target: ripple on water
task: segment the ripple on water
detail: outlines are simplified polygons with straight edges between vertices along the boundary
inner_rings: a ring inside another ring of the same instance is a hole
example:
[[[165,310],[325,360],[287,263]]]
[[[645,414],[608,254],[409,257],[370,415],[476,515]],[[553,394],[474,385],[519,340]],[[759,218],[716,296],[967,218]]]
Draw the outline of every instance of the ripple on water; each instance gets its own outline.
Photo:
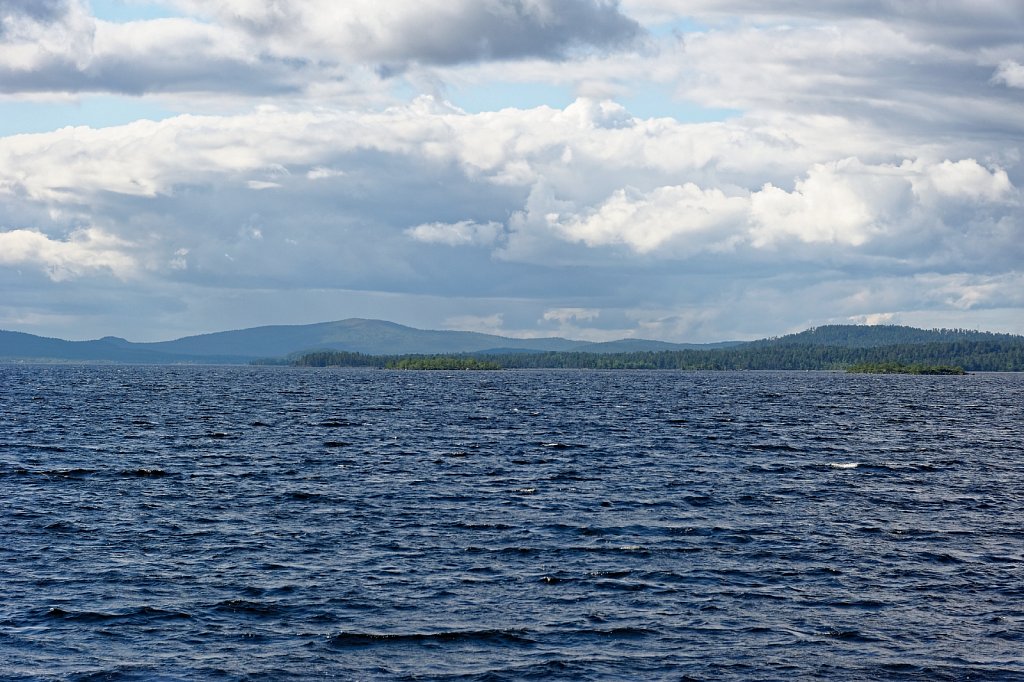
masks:
[[[447,374],[239,367],[0,366],[0,586],[0,660],[13,679],[508,679],[1024,679],[1020,570],[1024,567],[1024,463],[1017,425],[1024,423],[1024,376],[959,376],[956,393],[939,380],[875,382],[871,377],[825,373],[521,372]]]

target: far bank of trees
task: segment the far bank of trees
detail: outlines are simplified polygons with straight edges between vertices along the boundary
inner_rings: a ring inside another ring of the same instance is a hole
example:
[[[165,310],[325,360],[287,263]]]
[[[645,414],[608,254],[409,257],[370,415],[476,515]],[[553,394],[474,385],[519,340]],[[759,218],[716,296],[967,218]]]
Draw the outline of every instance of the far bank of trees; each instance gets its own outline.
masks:
[[[490,354],[381,356],[339,351],[319,351],[302,354],[282,364],[311,367],[367,367],[400,369],[485,370],[506,368],[725,370],[843,370],[856,366],[920,366],[963,368],[968,371],[1024,371],[1024,338],[993,335],[990,339],[921,343],[905,343],[873,347],[760,342],[727,348],[616,353],[553,352]]]
[[[895,363],[862,363],[848,367],[846,371],[850,373],[933,375],[962,375],[966,373],[962,367],[925,365],[919,364],[907,365]]]

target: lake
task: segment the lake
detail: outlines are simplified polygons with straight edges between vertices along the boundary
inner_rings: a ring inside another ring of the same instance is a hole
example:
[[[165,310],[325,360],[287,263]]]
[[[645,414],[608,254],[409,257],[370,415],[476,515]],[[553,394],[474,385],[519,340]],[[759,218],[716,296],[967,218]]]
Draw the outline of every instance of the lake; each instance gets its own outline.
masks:
[[[812,372],[501,371],[452,373],[243,367],[0,365],[0,676],[5,680],[248,680],[252,679],[543,680],[696,679],[992,680],[1024,679],[1024,375],[891,376]]]

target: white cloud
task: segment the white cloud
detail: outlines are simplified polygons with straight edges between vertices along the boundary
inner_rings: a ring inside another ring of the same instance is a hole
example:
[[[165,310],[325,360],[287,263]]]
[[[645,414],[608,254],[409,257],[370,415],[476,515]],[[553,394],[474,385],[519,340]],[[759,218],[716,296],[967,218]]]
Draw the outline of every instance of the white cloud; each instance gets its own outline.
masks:
[[[658,187],[647,193],[630,189],[616,191],[598,207],[583,214],[551,213],[545,217],[551,230],[563,238],[593,246],[624,244],[639,254],[656,252],[663,257],[682,257],[699,253],[727,253],[745,244],[758,249],[773,248],[790,241],[840,247],[862,247],[872,242],[893,240],[928,223],[941,225],[952,204],[961,209],[962,229],[969,229],[979,219],[979,232],[991,230],[986,220],[992,210],[1016,215],[1020,212],[1006,201],[1017,193],[1003,169],[988,170],[972,159],[931,164],[918,160],[894,164],[868,165],[853,157],[827,164],[814,164],[790,192],[768,182],[758,191],[729,196],[717,188],[703,189],[694,184]]]
[[[492,245],[502,233],[503,228],[501,224],[496,222],[478,223],[471,221],[461,221],[453,224],[441,223],[435,223],[423,224],[407,229],[406,233],[416,241],[443,244],[451,246],[480,245]]]
[[[571,322],[587,322],[595,320],[600,317],[601,311],[597,309],[579,308],[557,308],[545,311],[541,319],[546,322],[553,321],[563,324],[567,324]]]
[[[743,274],[752,258],[778,269],[834,264],[897,267],[908,273],[954,267],[1003,271],[1024,257],[1024,221],[1017,191],[1007,170],[975,160],[992,156],[984,141],[973,158],[951,156],[963,143],[892,146],[894,152],[918,151],[916,158],[885,153],[882,134],[834,117],[734,119],[723,123],[685,124],[667,119],[640,119],[614,104],[580,100],[562,110],[545,107],[467,114],[428,97],[380,113],[332,110],[289,111],[267,106],[241,115],[183,116],[104,129],[69,128],[44,134],[0,138],[0,205],[23,224],[38,224],[50,235],[100,220],[108,233],[135,245],[149,277],[248,287],[264,278],[287,285],[437,293],[542,297],[563,289],[591,296],[657,297],[662,289],[682,298],[691,295],[655,277],[632,283],[614,269],[680,261],[690,268],[712,258],[721,272]],[[462,251],[458,262],[437,262],[415,243],[479,247]],[[238,229],[238,225],[258,227],[261,239]],[[856,146],[869,160],[847,154]]]
[[[915,171],[923,171],[922,181],[915,182],[915,190],[921,195],[927,190],[924,186],[926,182],[934,191],[943,196],[975,200],[981,202],[1000,202],[1008,200],[1017,193],[1004,169],[989,170],[973,159],[965,159],[954,162],[948,159],[938,164],[934,164],[922,169],[922,164],[904,164],[904,168],[910,167]]]
[[[1012,60],[1006,60],[1001,62],[992,78],[992,83],[1001,83],[1014,88],[1024,88],[1024,65]]]
[[[612,333],[710,340],[770,333],[827,319],[922,319],[929,311],[978,317],[1019,305],[1011,295],[1024,261],[1024,212],[1018,188],[1024,176],[1019,92],[1024,51],[1021,13],[1013,2],[950,0],[939,13],[921,3],[706,0],[427,0],[280,3],[257,0],[183,1],[184,17],[119,24],[95,19],[82,0],[0,0],[0,102],[101,91],[135,94],[175,110],[207,113],[101,129],[65,128],[43,134],[0,138],[0,210],[8,224],[38,226],[38,231],[5,232],[0,274],[5,291],[23,292],[14,268],[37,267],[56,277],[78,277],[86,297],[86,274],[133,273],[133,308],[177,307],[175,326],[219,327],[242,298],[274,302],[245,308],[255,324],[293,317],[295,298],[337,301],[315,308],[342,317],[358,291],[390,301],[389,314],[424,296],[405,306],[407,317],[432,326],[465,315],[464,325],[524,334],[544,328],[599,337]],[[517,107],[517,94],[535,89],[535,102],[588,94],[565,107]],[[83,225],[100,225],[114,244],[75,233]],[[546,312],[574,310],[595,317],[546,317]],[[206,323],[185,322],[190,309],[204,311]],[[59,319],[41,306],[36,319]]]
[[[338,177],[342,177],[347,174],[343,171],[320,166],[318,166],[308,171],[306,175],[307,179],[312,180],[318,180],[329,179]]]
[[[168,264],[172,270],[186,270],[188,267],[188,262],[187,257],[190,249],[182,248],[176,250],[173,257]]]
[[[703,190],[692,183],[680,186],[659,187],[646,195],[633,190],[618,190],[595,210],[583,216],[562,217],[554,213],[548,218],[552,228],[567,239],[581,241],[590,246],[623,243],[639,253],[649,253],[674,240],[682,242],[672,253],[677,256],[680,251],[725,250],[731,248],[736,231],[733,226],[741,224],[748,209],[748,201],[742,197],[729,197],[718,189]]]
[[[129,251],[132,245],[95,227],[74,231],[64,240],[52,239],[38,230],[18,229],[0,232],[0,265],[29,265],[42,269],[52,281],[60,281],[77,278],[100,271],[106,271],[122,279],[132,276],[138,270],[138,265]]]
[[[888,324],[893,324],[897,317],[897,313],[887,312],[885,313],[874,313],[850,316],[847,320],[851,323],[856,324],[872,326]]]
[[[282,187],[281,183],[267,181],[253,180],[249,180],[246,184],[249,189],[257,190],[276,189]]]
[[[64,60],[76,66],[84,66],[89,58],[95,23],[83,3],[78,0],[68,0],[68,2],[6,2],[0,8],[0,66],[16,70],[29,70],[53,60]]]
[[[768,184],[751,196],[751,215],[754,226],[752,244],[757,247],[770,246],[788,237],[794,237],[804,242],[821,242],[860,246],[889,229],[897,215],[905,212],[910,199],[911,184],[892,167],[869,167],[852,158],[831,164],[817,164],[810,169],[806,178],[797,181],[794,191],[788,192]]]

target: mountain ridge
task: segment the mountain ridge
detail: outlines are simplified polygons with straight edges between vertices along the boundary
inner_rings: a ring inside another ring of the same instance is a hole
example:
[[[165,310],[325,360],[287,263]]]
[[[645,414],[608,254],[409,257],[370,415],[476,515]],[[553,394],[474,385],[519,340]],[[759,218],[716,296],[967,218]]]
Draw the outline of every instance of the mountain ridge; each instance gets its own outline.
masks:
[[[896,343],[927,343],[978,340],[1024,340],[1022,336],[970,330],[924,329],[894,325],[827,325],[792,334],[746,342],[723,342],[704,344],[691,344],[628,338],[607,342],[591,342],[555,337],[516,338],[478,332],[451,330],[423,330],[388,321],[359,318],[302,325],[269,325],[188,336],[168,341],[139,343],[112,336],[86,341],[69,341],[14,331],[0,331],[0,359],[10,361],[69,361],[170,364],[181,363],[212,364],[242,364],[265,358],[281,358],[306,352],[329,350],[378,355],[485,354],[499,349],[503,353],[538,353],[563,352],[602,354],[699,350],[780,345],[806,345],[868,348]]]

